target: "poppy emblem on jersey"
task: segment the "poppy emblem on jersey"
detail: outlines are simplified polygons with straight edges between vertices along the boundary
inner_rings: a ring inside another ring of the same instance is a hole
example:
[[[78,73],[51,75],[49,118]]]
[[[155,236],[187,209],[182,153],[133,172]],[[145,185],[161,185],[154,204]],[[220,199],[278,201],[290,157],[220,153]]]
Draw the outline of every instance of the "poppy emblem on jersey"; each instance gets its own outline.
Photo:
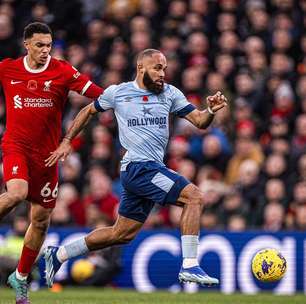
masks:
[[[148,100],[148,96],[143,96],[142,100],[145,102],[149,101]]]
[[[37,81],[35,80],[29,80],[27,86],[28,89],[31,90],[36,90],[37,88]]]
[[[50,91],[50,88],[52,80],[48,81],[45,81],[44,83],[44,87],[43,91]]]

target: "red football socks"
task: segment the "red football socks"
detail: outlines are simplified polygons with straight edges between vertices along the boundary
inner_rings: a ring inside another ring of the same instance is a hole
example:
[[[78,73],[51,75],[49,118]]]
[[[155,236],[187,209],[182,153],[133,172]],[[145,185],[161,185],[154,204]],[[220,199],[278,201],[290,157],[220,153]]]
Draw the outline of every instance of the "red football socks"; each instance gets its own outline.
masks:
[[[29,274],[34,263],[39,253],[39,251],[33,250],[25,246],[23,246],[23,247],[20,259],[18,264],[17,269],[20,274]]]

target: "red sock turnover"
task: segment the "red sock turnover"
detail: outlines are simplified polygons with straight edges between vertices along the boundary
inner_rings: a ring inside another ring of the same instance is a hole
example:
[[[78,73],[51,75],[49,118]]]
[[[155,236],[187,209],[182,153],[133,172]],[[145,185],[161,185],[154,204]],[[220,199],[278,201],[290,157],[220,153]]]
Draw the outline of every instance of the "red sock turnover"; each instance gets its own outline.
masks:
[[[34,263],[38,255],[39,251],[35,250],[33,250],[25,246],[23,246],[23,247],[20,259],[18,265],[17,269],[20,274],[29,274]]]

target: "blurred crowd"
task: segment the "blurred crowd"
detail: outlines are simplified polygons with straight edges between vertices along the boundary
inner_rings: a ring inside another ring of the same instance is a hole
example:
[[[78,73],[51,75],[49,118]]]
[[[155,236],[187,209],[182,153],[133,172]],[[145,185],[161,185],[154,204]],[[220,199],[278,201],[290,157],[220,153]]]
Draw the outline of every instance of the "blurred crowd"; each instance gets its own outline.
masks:
[[[180,88],[191,102],[199,108],[205,108],[205,98],[219,90],[225,94],[229,101],[229,106],[218,113],[211,127],[206,130],[198,130],[185,120],[174,118],[171,130],[171,136],[165,161],[168,166],[188,178],[202,189],[206,207],[201,218],[201,228],[206,229],[223,229],[231,231],[242,231],[246,229],[258,229],[270,231],[287,230],[306,230],[306,36],[304,31],[306,24],[306,1],[284,0],[209,0],[80,0],[26,1],[2,0],[0,6],[0,60],[7,57],[16,57],[23,54],[22,39],[23,27],[30,22],[37,21],[48,23],[54,32],[53,57],[68,61],[98,84],[104,87],[133,79],[135,72],[135,54],[146,48],[158,48],[167,56],[168,62],[166,81]],[[74,152],[60,167],[60,181],[59,196],[52,220],[54,226],[80,225],[94,227],[98,222],[107,225],[112,224],[116,217],[121,189],[119,178],[120,159],[124,152],[118,140],[117,128],[113,113],[109,111],[96,115],[89,125],[73,142]],[[161,207],[156,206],[146,224],[147,228],[179,227],[181,208],[174,206]],[[90,100],[75,93],[71,93],[64,114],[63,133],[67,130],[73,118]],[[3,96],[0,101],[0,135],[5,130],[5,106]],[[24,213],[27,205],[23,203],[14,213]],[[9,215],[2,224],[8,224],[15,215]]]

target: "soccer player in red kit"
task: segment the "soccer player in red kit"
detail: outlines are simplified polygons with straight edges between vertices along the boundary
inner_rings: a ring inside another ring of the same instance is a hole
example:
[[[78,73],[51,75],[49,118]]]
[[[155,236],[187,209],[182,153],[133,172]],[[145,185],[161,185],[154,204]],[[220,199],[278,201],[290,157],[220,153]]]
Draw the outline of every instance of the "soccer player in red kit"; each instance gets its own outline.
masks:
[[[27,51],[27,55],[17,59],[6,59],[0,62],[0,81],[5,95],[7,120],[6,121],[6,131],[2,139],[3,168],[7,191],[0,196],[0,219],[12,210],[17,204],[26,199],[31,202],[30,224],[24,238],[24,245],[16,271],[9,276],[8,283],[16,292],[16,303],[21,304],[29,303],[27,277],[44,241],[50,220],[50,216],[55,204],[58,191],[58,171],[57,166],[46,168],[44,160],[50,155],[50,151],[54,151],[60,142],[62,114],[69,90],[75,91],[90,98],[97,98],[103,90],[65,61],[53,59],[50,55],[52,40],[52,34],[50,28],[42,23],[34,22],[24,28],[24,45]]]

